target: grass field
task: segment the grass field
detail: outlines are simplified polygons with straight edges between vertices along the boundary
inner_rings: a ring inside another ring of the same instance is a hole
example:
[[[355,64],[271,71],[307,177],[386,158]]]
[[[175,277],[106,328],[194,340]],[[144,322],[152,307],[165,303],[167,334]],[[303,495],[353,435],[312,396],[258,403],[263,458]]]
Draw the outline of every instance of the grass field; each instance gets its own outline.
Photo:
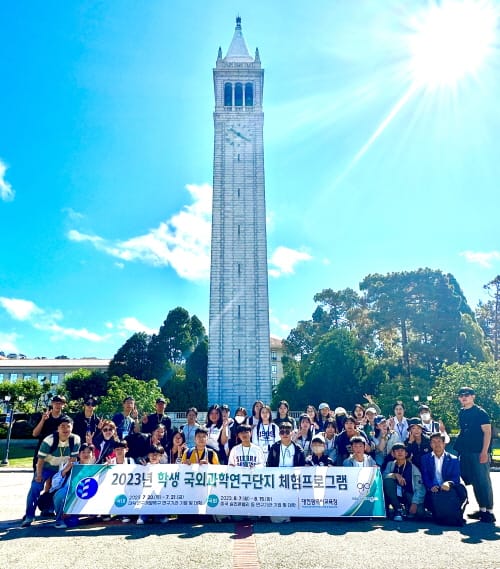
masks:
[[[32,443],[22,442],[13,440],[10,445],[9,454],[9,467],[23,468],[30,468],[32,465],[33,456],[35,447],[36,440]],[[3,439],[0,443],[0,460],[4,460],[6,452],[6,441]],[[0,464],[0,468],[7,466]]]

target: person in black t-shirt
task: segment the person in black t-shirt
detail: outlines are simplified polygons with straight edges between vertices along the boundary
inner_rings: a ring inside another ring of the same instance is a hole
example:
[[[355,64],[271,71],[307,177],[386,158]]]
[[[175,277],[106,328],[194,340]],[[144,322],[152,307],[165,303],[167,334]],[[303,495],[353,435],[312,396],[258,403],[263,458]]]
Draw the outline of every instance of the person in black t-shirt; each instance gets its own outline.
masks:
[[[460,388],[458,395],[462,408],[458,415],[460,431],[454,446],[459,455],[461,475],[466,485],[472,485],[475,497],[479,506],[480,510],[467,516],[472,519],[478,519],[483,522],[494,523],[496,519],[493,513],[493,494],[490,473],[490,458],[489,454],[492,434],[490,418],[484,409],[475,404],[475,392],[473,388],[468,386]]]

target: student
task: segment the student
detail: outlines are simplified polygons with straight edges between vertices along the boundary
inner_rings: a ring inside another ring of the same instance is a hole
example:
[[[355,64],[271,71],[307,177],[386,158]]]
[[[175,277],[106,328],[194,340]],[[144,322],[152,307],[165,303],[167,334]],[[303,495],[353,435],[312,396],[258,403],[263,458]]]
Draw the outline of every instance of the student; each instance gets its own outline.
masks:
[[[301,447],[292,441],[292,423],[282,422],[279,429],[280,441],[271,446],[267,460],[267,467],[289,467],[304,466],[306,461]],[[291,521],[290,517],[286,516],[270,516],[271,523],[287,523]]]
[[[400,400],[394,404],[393,409],[394,417],[389,418],[389,429],[395,432],[397,442],[401,442],[406,444],[408,437],[408,430],[409,426],[406,417],[404,416],[405,412],[405,408],[404,404]]]
[[[180,432],[175,432],[172,438],[172,442],[168,452],[168,463],[173,464],[180,464],[182,461],[182,457],[184,452],[187,448],[185,437],[183,432],[179,431]]]
[[[54,495],[54,508],[56,515],[54,527],[58,529],[65,529],[67,526],[63,519],[63,508],[69,488],[68,482],[73,465],[78,464],[86,465],[94,463],[94,447],[84,442],[79,449],[77,459],[74,461],[70,459],[65,464],[61,465],[58,473],[53,476],[51,491]]]
[[[318,410],[319,413],[318,418],[319,430],[324,433],[325,430],[325,422],[331,420],[331,410],[329,404],[325,402],[319,403]]]
[[[153,445],[149,448],[147,457],[148,465],[154,466],[161,464],[161,459],[164,454],[164,448],[158,445]],[[138,525],[143,525],[150,519],[154,521],[157,521],[163,524],[169,522],[169,516],[151,515],[140,515],[135,523]]]
[[[195,444],[195,431],[201,426],[198,422],[198,411],[196,407],[190,407],[186,413],[186,423],[180,429],[184,434],[187,448],[192,448]]]
[[[414,464],[420,469],[421,465],[421,461],[424,456],[432,452],[429,437],[425,434],[419,418],[413,418],[408,421],[409,425],[409,438],[406,446],[409,458],[412,462]]]
[[[166,404],[166,398],[160,397],[156,399],[155,406],[155,412],[150,414],[143,414],[142,420],[141,431],[144,433],[152,433],[158,425],[162,424],[166,430],[167,437],[171,437],[172,433],[171,419],[165,414]]]
[[[32,436],[39,439],[35,450],[33,462],[33,468],[35,471],[38,455],[38,451],[44,439],[56,431],[64,414],[64,408],[66,404],[66,397],[59,395],[55,395],[51,400],[51,404],[48,409],[42,413],[40,420],[33,430]]]
[[[260,412],[261,410],[264,406],[264,402],[260,400],[257,400],[253,403],[252,408],[252,414],[249,418],[248,423],[252,426],[256,426],[260,419]]]
[[[91,397],[85,400],[83,410],[74,417],[73,433],[79,436],[82,443],[92,444],[93,437],[97,434],[101,420],[101,418],[96,414],[97,400]]]
[[[112,421],[106,419],[101,422],[101,429],[94,439],[95,451],[95,462],[98,464],[105,464],[107,459],[115,456],[114,451],[115,445],[119,440],[115,423]]]
[[[279,439],[279,428],[276,424],[272,422],[272,411],[269,405],[265,405],[260,409],[259,420],[254,426],[252,434],[252,442],[261,448],[265,459],[267,462],[267,457],[271,446]]]
[[[395,460],[388,463],[383,475],[383,486],[388,516],[394,514],[393,521],[402,521],[406,511],[409,518],[414,517],[424,517],[424,512],[425,486],[423,485],[420,470],[407,459],[407,453],[405,443],[396,442],[392,448],[392,454]]]
[[[122,440],[132,433],[139,431],[138,411],[135,405],[135,398],[128,396],[123,399],[123,411],[114,415],[112,421],[116,426],[117,434],[119,439]]]
[[[68,416],[61,416],[59,420],[59,424],[55,433],[50,435],[43,440],[38,452],[36,468],[31,486],[27,496],[26,511],[21,527],[28,527],[33,523],[38,500],[46,481],[50,480],[58,471],[60,466],[70,459],[77,460],[80,443],[80,438],[72,433],[73,420]]]
[[[336,462],[337,451],[335,446],[335,442],[337,434],[336,426],[336,422],[334,418],[329,419],[324,421],[323,425],[324,429],[325,450],[325,454],[331,458],[334,463]]]
[[[243,424],[238,427],[238,437],[241,442],[231,449],[228,460],[228,465],[233,466],[253,468],[259,466],[265,466],[265,461],[264,456],[261,448],[251,442],[251,434],[253,429],[251,425]]]
[[[182,464],[198,464],[202,465],[213,464],[219,464],[218,455],[213,449],[207,446],[208,436],[208,429],[200,427],[196,430],[195,437],[195,446],[185,451],[182,457]]]
[[[365,452],[366,448],[366,440],[361,436],[354,436],[350,439],[351,451],[351,455],[343,461],[343,467],[373,467],[377,466],[375,460]]]
[[[312,452],[311,447],[311,441],[313,434],[313,426],[310,417],[304,413],[299,418],[299,430],[293,433],[292,438],[293,441],[300,446],[304,453],[305,457],[310,456]]]
[[[280,427],[282,423],[286,422],[292,425],[292,430],[295,430],[296,428],[295,420],[293,418],[289,413],[289,405],[287,401],[283,400],[279,402],[278,409],[274,423]]]
[[[351,450],[351,438],[355,436],[362,436],[365,440],[366,444],[369,445],[367,438],[363,431],[359,431],[356,427],[356,419],[352,416],[346,416],[344,423],[344,429],[336,438],[335,444],[337,453],[336,462],[336,466],[342,466],[344,460],[349,457]]]
[[[306,458],[305,463],[306,466],[334,466],[334,462],[325,452],[326,447],[325,443],[325,439],[322,435],[318,434],[313,436],[311,443],[312,454]]]
[[[208,434],[207,446],[213,449],[217,453],[220,464],[225,464],[226,458],[224,447],[228,439],[227,426],[224,425],[224,420],[220,406],[218,404],[214,404],[207,410],[207,419],[205,427]]]

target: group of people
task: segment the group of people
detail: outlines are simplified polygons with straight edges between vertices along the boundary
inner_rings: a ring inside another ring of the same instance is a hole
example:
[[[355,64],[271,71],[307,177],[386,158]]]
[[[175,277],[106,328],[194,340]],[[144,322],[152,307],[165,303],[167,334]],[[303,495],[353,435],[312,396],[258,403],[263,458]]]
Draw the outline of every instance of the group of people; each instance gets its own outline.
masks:
[[[434,420],[428,405],[420,405],[418,417],[406,418],[404,404],[398,401],[393,408],[393,416],[385,418],[371,396],[365,395],[368,405],[356,404],[350,413],[343,407],[332,408],[324,401],[317,408],[309,404],[296,422],[291,415],[288,402],[281,401],[275,414],[263,401],[255,401],[250,412],[239,406],[232,417],[228,406],[214,404],[207,411],[205,424],[199,423],[197,408],[187,409],[185,424],[176,430],[166,412],[166,399],[156,399],[154,412],[140,417],[133,397],[125,397],[122,410],[108,420],[97,415],[97,401],[91,397],[85,401],[83,410],[72,419],[64,413],[65,397],[54,396],[50,410],[43,414],[32,434],[40,439],[34,459],[34,476],[27,498],[26,512],[22,523],[24,527],[31,525],[44,495],[52,495],[57,528],[67,527],[62,516],[69,475],[74,464],[223,464],[246,468],[265,467],[328,466],[381,468],[387,515],[396,521],[436,514],[436,497],[461,496],[463,502],[467,493],[461,481],[472,486],[480,509],[468,517],[494,524],[492,485],[489,472],[489,456],[491,441],[491,422],[486,412],[475,403],[475,393],[472,387],[462,387],[458,394],[462,408],[459,415],[460,432],[454,446],[459,458],[444,450],[450,439],[442,422]],[[147,519],[139,515],[137,523],[142,525]],[[290,518],[270,518],[279,523]],[[169,516],[162,516],[158,521],[167,522]]]

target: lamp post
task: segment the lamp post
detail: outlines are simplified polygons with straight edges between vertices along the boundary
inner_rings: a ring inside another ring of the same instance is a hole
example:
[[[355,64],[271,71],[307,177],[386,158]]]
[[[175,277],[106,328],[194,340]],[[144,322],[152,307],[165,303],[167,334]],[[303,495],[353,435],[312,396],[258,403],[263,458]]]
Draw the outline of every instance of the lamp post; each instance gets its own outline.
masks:
[[[6,422],[8,425],[8,432],[6,442],[6,447],[5,456],[1,463],[3,465],[9,465],[9,455],[11,438],[13,425],[15,421],[14,416],[14,401],[10,395],[4,395],[4,401],[7,406],[7,411]],[[24,396],[19,396],[18,398],[19,402],[24,401]]]

